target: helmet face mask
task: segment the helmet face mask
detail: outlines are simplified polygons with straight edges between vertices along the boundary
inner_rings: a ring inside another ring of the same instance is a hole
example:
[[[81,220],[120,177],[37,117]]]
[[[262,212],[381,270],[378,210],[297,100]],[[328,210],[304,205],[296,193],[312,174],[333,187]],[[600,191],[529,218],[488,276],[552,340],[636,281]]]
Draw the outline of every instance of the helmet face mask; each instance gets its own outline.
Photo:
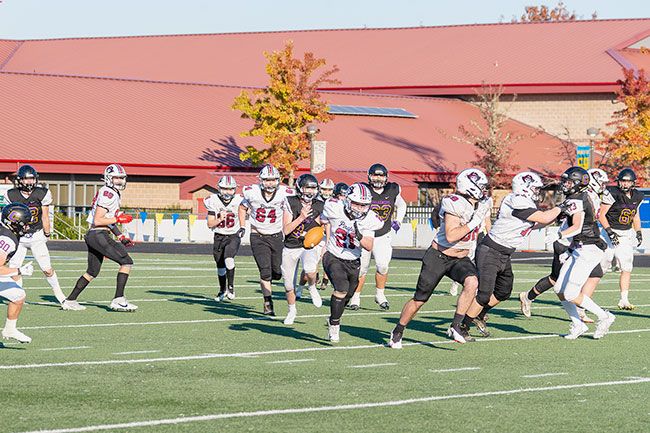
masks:
[[[296,190],[297,194],[303,202],[311,202],[318,194],[319,190],[319,186],[318,181],[314,175],[308,174],[303,174],[297,179],[296,186]]]
[[[627,193],[633,188],[634,188],[637,177],[634,171],[629,168],[625,168],[618,174],[617,179],[617,183],[619,188],[623,191]]]
[[[320,196],[325,200],[329,199],[333,195],[334,183],[331,179],[327,178],[326,178],[321,181],[321,182],[319,186],[320,188]]]
[[[561,176],[560,181],[561,188],[563,193],[568,196],[585,190],[588,188],[591,178],[588,172],[584,169],[577,166],[568,168]]]
[[[275,192],[278,188],[280,184],[280,174],[276,168],[269,164],[263,167],[259,173],[260,187],[263,191],[270,194]]]
[[[38,182],[39,177],[37,172],[32,166],[28,165],[22,165],[18,170],[14,180],[14,184],[19,190],[27,192],[31,192],[36,186]]]
[[[480,170],[473,168],[467,169],[458,174],[456,181],[456,190],[461,194],[477,200],[481,200],[486,196],[488,185],[488,180],[484,173]]]
[[[590,182],[589,186],[592,191],[597,194],[601,194],[605,191],[606,185],[609,181],[609,179],[605,171],[601,169],[593,168],[595,169],[589,169],[588,172],[590,176]]]
[[[11,203],[2,209],[0,220],[0,222],[12,231],[16,236],[21,237],[28,231],[32,218],[31,210],[25,205],[21,203]]]
[[[515,194],[526,196],[537,203],[541,198],[541,192],[543,185],[541,178],[535,172],[524,172],[518,174],[513,178],[512,185],[512,189]]]
[[[126,172],[122,166],[118,164],[110,164],[104,171],[104,182],[106,186],[114,189],[120,191],[126,190],[127,180],[127,176]]]
[[[217,194],[222,201],[227,202],[231,201],[233,199],[236,192],[237,184],[234,178],[231,176],[226,175],[226,176],[221,177],[217,185]]]
[[[350,186],[344,199],[344,206],[346,212],[351,219],[361,219],[365,217],[370,210],[371,200],[371,196],[370,192],[366,186],[360,183],[356,183]]]
[[[336,198],[343,198],[347,194],[347,190],[350,189],[348,185],[342,182],[338,182],[335,186],[333,190],[333,196]]]
[[[388,171],[386,167],[382,164],[376,163],[371,166],[368,171],[368,183],[375,189],[383,189],[388,181]]]

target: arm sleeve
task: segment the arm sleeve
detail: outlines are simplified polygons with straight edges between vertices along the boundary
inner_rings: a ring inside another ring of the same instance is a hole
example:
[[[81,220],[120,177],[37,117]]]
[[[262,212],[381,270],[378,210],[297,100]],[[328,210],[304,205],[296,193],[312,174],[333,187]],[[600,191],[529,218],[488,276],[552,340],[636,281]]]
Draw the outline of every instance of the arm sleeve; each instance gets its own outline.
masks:
[[[399,191],[395,201],[396,213],[396,220],[401,223],[403,220],[406,214],[407,207],[406,203],[402,197],[401,194],[401,188],[398,187]]]
[[[52,200],[52,195],[49,189],[48,189],[41,203],[42,203],[42,206],[48,206],[52,204],[53,198]]]
[[[525,209],[514,209],[512,210],[512,214],[514,217],[524,221],[527,221],[529,217],[533,214],[539,210],[535,208],[527,208]]]

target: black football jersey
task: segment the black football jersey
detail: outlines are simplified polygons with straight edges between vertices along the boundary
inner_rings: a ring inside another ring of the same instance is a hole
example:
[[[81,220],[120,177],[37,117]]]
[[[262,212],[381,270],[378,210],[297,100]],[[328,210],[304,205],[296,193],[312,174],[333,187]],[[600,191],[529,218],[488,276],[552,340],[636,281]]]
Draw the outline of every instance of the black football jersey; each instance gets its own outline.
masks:
[[[7,191],[7,196],[10,201],[25,204],[30,210],[32,218],[29,227],[26,231],[26,234],[31,234],[43,229],[42,216],[43,199],[49,194],[47,188],[37,187],[31,191],[31,194],[26,198],[17,187]]]
[[[375,231],[375,236],[378,237],[388,233],[391,229],[392,217],[395,210],[395,203],[400,191],[398,184],[393,182],[388,182],[383,189],[381,193],[377,193],[371,186],[366,183],[366,185],[371,192],[372,200],[370,209],[373,210],[384,224],[381,229]]]
[[[285,238],[284,243],[286,248],[302,248],[305,234],[312,228],[318,226],[318,225],[315,219],[322,214],[324,206],[323,200],[315,199],[312,202],[312,215],[307,218],[290,233]],[[292,220],[295,220],[299,216],[302,209],[302,203],[299,197],[295,196],[290,196],[286,198],[292,215]]]
[[[600,246],[603,242],[600,237],[600,229],[597,220],[597,212],[587,192],[582,192],[571,195],[566,199],[569,205],[567,221],[570,227],[573,223],[574,214],[581,210],[584,211],[584,219],[581,232],[573,237],[574,242],[579,242],[585,244],[597,244]]]
[[[0,251],[6,254],[6,262],[8,263],[15,253],[17,249],[19,243],[19,239],[11,230],[4,226],[0,225]]]
[[[644,198],[644,194],[636,189],[632,189],[629,197],[617,186],[610,186],[608,189],[614,200],[614,202],[606,214],[607,221],[613,229],[622,230],[626,230],[632,228],[633,220],[637,213],[640,205]]]

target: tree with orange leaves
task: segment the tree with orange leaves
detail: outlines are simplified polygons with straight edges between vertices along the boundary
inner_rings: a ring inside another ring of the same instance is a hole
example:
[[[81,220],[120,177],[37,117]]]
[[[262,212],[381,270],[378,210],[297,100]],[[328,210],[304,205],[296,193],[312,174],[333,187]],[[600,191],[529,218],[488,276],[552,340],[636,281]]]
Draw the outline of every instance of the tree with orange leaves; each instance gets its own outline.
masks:
[[[289,181],[289,185],[293,183],[294,172],[299,161],[310,158],[310,140],[305,128],[311,123],[326,123],[334,117],[328,113],[326,104],[316,89],[326,84],[340,84],[333,76],[339,69],[335,66],[315,76],[316,71],[327,63],[324,59],[318,58],[311,52],[304,53],[302,61],[293,57],[293,41],[287,41],[283,50],[263,53],[268,60],[266,71],[270,79],[268,87],[251,92],[243,91],[235,98],[232,108],[242,112],[242,118],[252,119],[255,123],[250,130],[242,132],[241,136],[261,136],[268,147],[259,150],[253,146],[247,146],[245,151],[240,154],[240,160],[249,160],[255,165],[271,162]]]
[[[575,21],[577,18],[575,11],[571,12],[567,9],[565,4],[561,1],[553,9],[546,5],[532,6],[525,6],[525,13],[519,19],[513,18],[512,22],[547,22],[570,21]],[[591,19],[597,19],[597,13],[593,11]]]
[[[624,107],[613,114],[613,121],[607,125],[616,127],[612,134],[603,132],[603,139],[597,145],[597,149],[602,152],[601,166],[608,168],[612,171],[628,166],[635,168],[641,174],[647,184],[650,176],[650,84],[646,78],[643,68],[637,72],[630,69],[624,69],[624,79],[618,81],[620,88],[617,92],[617,101],[624,104]]]

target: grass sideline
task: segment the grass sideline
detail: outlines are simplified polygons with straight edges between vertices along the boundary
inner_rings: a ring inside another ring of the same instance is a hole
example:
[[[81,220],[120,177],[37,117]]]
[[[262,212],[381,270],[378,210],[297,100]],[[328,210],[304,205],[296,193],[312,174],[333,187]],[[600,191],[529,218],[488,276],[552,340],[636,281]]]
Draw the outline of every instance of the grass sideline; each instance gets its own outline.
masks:
[[[278,317],[271,320],[261,315],[261,295],[257,292],[256,271],[252,257],[237,258],[237,300],[219,304],[213,301],[217,277],[211,257],[155,254],[134,254],[135,266],[126,291],[128,298],[141,307],[136,313],[116,313],[107,309],[114,290],[116,265],[107,262],[100,275],[79,298],[90,308],[81,312],[63,312],[56,307],[45,279],[38,275],[24,279],[29,299],[18,326],[34,339],[31,344],[5,343],[0,350],[0,373],[3,377],[0,432],[57,431],[188,432],[221,431],[434,431],[564,431],[645,431],[650,420],[650,373],[647,362],[650,333],[650,268],[638,268],[633,274],[631,300],[640,307],[633,311],[617,311],[617,275],[607,275],[596,293],[596,301],[611,308],[617,317],[612,334],[599,341],[586,337],[570,342],[556,336],[570,326],[552,292],[534,302],[532,320],[520,315],[515,297],[492,312],[489,324],[494,337],[463,346],[450,342],[444,334],[452,315],[455,298],[448,295],[449,282],[444,282],[406,331],[403,351],[383,347],[404,303],[412,294],[419,270],[418,261],[393,261],[389,281],[390,312],[379,311],[373,300],[372,280],[367,283],[360,312],[346,311],[342,320],[341,343],[333,346],[326,340],[329,291],[321,292],[327,302],[318,310],[306,299],[299,301],[296,325],[289,327],[281,324],[286,308],[280,284],[274,287]],[[66,294],[85,268],[85,254],[55,252],[52,259]],[[548,272],[544,265],[515,264],[515,295]]]

